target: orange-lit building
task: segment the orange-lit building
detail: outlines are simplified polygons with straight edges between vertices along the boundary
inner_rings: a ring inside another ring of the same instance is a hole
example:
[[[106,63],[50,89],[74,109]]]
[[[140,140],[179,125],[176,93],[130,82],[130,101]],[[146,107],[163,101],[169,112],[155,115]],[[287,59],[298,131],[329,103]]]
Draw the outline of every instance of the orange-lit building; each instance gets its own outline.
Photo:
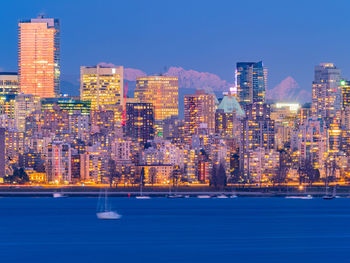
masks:
[[[80,94],[81,100],[86,101],[91,101],[91,110],[102,110],[111,109],[118,104],[123,104],[124,95],[123,88],[123,66],[112,66],[100,64],[96,66],[82,66],[80,69],[81,79]]]
[[[200,126],[206,127],[211,135],[215,130],[215,112],[216,108],[215,103],[215,94],[208,94],[204,91],[200,90],[196,90],[196,94],[188,95],[184,95],[184,107],[185,133],[187,137],[191,137],[195,134],[198,134],[198,129],[200,129]]]
[[[54,97],[59,94],[60,60],[60,38],[59,19],[45,18],[42,15],[37,18],[26,20],[21,20],[18,25],[18,64],[20,87],[21,92],[25,94],[32,94],[43,98]]]
[[[178,116],[178,78],[170,76],[149,76],[145,77],[141,77],[137,78],[136,82],[135,97],[139,103],[152,103],[154,107],[155,120],[163,120],[172,116]]]

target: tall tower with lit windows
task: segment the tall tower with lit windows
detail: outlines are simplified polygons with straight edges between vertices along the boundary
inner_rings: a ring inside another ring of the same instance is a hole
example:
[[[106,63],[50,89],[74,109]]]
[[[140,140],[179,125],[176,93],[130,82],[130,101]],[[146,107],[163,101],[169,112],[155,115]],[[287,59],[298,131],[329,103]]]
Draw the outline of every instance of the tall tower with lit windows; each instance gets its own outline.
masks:
[[[315,67],[315,73],[314,80],[312,86],[312,113],[315,118],[319,119],[323,119],[328,127],[329,127],[331,123],[340,119],[341,110],[341,106],[342,90],[340,83],[341,79],[341,70],[336,67],[333,63],[322,63]]]
[[[25,20],[21,20],[18,24],[18,64],[20,88],[21,92],[25,94],[31,94],[43,98],[54,97],[58,95],[60,91],[59,87],[60,77],[60,24],[58,19],[46,18],[41,15],[36,18]]]
[[[266,88],[267,82],[267,68],[263,66],[262,60],[259,62],[238,62],[236,66],[236,74],[235,79],[236,77],[237,93],[237,99],[243,109],[244,109],[247,104],[255,103],[259,103],[261,104],[265,102],[265,95],[267,87]]]

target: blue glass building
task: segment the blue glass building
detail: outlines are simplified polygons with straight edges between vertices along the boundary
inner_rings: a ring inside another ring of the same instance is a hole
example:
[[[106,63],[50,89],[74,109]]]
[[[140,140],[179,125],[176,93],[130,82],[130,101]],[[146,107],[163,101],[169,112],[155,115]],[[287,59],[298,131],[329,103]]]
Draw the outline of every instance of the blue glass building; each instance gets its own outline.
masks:
[[[258,62],[238,62],[236,66],[236,77],[237,95],[237,99],[243,110],[247,104],[256,103],[264,103],[265,101],[266,86],[267,80],[267,71],[264,67],[262,61]]]

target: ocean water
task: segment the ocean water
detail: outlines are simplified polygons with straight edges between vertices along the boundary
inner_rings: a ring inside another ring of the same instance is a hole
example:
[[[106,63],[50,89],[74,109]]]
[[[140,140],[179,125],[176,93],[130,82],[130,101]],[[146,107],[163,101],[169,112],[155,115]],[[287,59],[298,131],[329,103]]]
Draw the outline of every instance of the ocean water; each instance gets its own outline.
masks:
[[[59,262],[63,263],[76,262],[267,262],[331,262],[335,261],[350,262],[350,199],[325,200],[321,199],[301,200],[278,198],[198,199],[194,198],[184,199],[176,199],[156,198],[148,200],[137,200],[133,198],[109,198],[113,206],[123,216],[121,220],[111,221],[97,220],[96,215],[97,198],[0,198],[0,262]]]

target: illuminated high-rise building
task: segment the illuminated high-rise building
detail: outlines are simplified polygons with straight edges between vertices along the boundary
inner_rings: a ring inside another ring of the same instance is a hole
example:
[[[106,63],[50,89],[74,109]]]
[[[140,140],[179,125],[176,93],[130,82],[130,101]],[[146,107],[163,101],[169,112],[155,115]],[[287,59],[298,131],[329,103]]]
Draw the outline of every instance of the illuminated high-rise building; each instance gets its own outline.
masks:
[[[36,96],[29,94],[20,94],[16,96],[15,103],[15,118],[17,130],[21,132],[25,132],[26,120],[27,117],[32,113],[40,110],[40,98]]]
[[[152,140],[154,137],[154,106],[150,103],[126,103],[126,117],[125,134],[130,137],[135,139],[142,144],[146,144],[148,140]]]
[[[322,63],[315,67],[315,74],[313,83],[312,96],[312,113],[314,117],[324,120],[327,126],[328,126],[332,123],[334,118],[338,119],[340,118],[341,104],[342,89],[340,85],[341,75],[341,70],[336,67],[333,63]]]
[[[290,141],[292,131],[295,129],[295,125],[298,120],[298,113],[301,106],[297,103],[276,103],[271,106],[271,118],[275,123],[275,143],[277,149],[284,148],[286,143],[289,143]]]
[[[58,98],[49,98],[41,100],[41,106],[42,110],[52,109],[56,104],[61,110],[65,110],[68,111],[70,115],[76,114],[77,113],[88,116],[90,115],[91,105],[92,104],[88,101],[81,101],[81,100],[70,97],[62,97]]]
[[[154,107],[155,120],[163,120],[169,117],[174,116],[178,116],[178,78],[170,76],[149,76],[137,78],[135,93],[135,98],[141,103],[152,103]]]
[[[292,134],[291,145],[291,149],[297,152],[298,162],[300,166],[305,166],[306,162],[310,162],[315,169],[323,169],[323,163],[326,151],[327,141],[327,133],[324,129],[323,121],[310,118],[308,118],[300,125],[298,129],[294,130]]]
[[[253,103],[265,103],[265,95],[267,87],[266,88],[267,82],[267,69],[263,65],[262,61],[258,62],[238,62],[236,66],[236,77],[237,99],[244,110],[245,105]]]
[[[71,182],[71,157],[72,151],[70,145],[66,143],[58,141],[50,143],[46,149],[46,154],[45,152],[46,160],[46,171],[49,182],[56,183],[67,183]]]
[[[0,126],[6,128],[12,128],[12,129],[16,127],[15,122],[15,100],[17,95],[15,94],[3,94],[5,95],[0,95]]]
[[[214,133],[215,129],[215,112],[216,108],[215,103],[215,94],[208,94],[201,90],[197,90],[196,94],[190,95],[184,95],[184,117],[185,123],[184,130],[185,136],[190,137],[195,134],[197,134],[200,127],[204,127],[208,129],[209,133]]]
[[[19,92],[19,87],[18,74],[15,72],[0,72],[0,95],[7,94],[18,94]]]
[[[275,125],[274,121],[270,117],[271,110],[269,104],[254,103],[246,105],[246,116],[242,119],[241,124],[240,148],[240,167],[244,177],[248,180],[250,180],[250,170],[249,165],[250,156],[256,149],[261,148],[267,150],[273,150],[275,146]]]
[[[50,109],[42,109],[42,112],[40,116],[40,121],[41,131],[44,136],[50,136],[50,134],[55,134],[56,136],[57,137],[69,134],[69,114],[67,110],[62,110],[58,105],[54,105],[54,107]]]
[[[91,101],[91,110],[97,110],[104,109],[122,103],[123,99],[123,66],[108,66],[99,65],[91,67],[82,66],[80,70],[81,76],[80,92],[81,100],[87,101]]]
[[[41,98],[54,97],[59,94],[60,70],[60,24],[58,19],[46,18],[43,16],[38,16],[40,17],[27,20],[21,20],[18,25],[18,65],[20,85],[21,92],[25,94],[32,94]]]
[[[350,106],[350,81],[341,80],[340,83],[342,95],[342,109],[345,109]]]
[[[350,83],[349,81],[341,80],[340,83],[341,88],[342,92],[342,109],[341,120],[342,128],[348,130],[346,131],[350,131]],[[349,134],[347,133],[343,133],[347,135]]]

